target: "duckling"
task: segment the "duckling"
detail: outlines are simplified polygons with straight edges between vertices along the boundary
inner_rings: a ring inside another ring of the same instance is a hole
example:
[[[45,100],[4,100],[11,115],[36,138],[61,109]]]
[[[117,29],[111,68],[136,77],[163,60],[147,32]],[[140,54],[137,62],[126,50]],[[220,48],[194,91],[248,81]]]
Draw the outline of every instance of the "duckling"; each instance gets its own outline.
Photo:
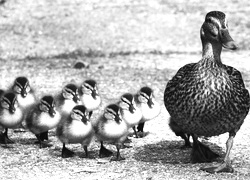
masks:
[[[81,86],[79,91],[80,95],[80,98],[84,106],[86,107],[89,112],[89,118],[91,118],[93,111],[99,107],[101,103],[101,99],[99,94],[97,84],[95,80],[90,79],[85,81],[84,82]]]
[[[35,94],[34,90],[31,87],[28,78],[23,76],[20,76],[15,79],[13,84],[10,89],[16,94],[19,105],[23,110],[24,113],[28,111],[27,110],[32,104],[36,103],[37,100]],[[25,132],[26,126],[25,121],[22,121],[21,129],[20,127],[18,130],[15,130],[16,133],[16,131],[21,132]],[[24,116],[26,115],[25,113]]]
[[[83,145],[85,152],[87,158],[88,156],[88,152],[87,148],[91,141],[94,134],[94,130],[91,123],[87,117],[86,114],[87,111],[84,105],[76,105],[72,110],[70,114],[64,117],[62,117],[62,121],[59,124],[56,130],[56,134],[59,140],[63,143],[62,154],[62,158],[66,158],[71,157],[75,154],[71,150],[67,149],[65,144],[74,144],[79,143]]]
[[[100,157],[106,156],[105,152],[103,152],[103,141],[107,142],[111,142],[116,144],[117,152],[116,157],[115,157],[110,160],[120,161],[126,159],[120,156],[120,149],[122,146],[123,142],[126,138],[129,132],[128,129],[129,128],[125,121],[122,118],[121,112],[120,111],[120,107],[116,104],[111,104],[106,107],[102,116],[100,116],[98,120],[94,126],[95,134],[97,138],[101,143],[101,146],[99,154]]]
[[[249,111],[250,105],[250,98],[249,93],[244,84],[240,71],[230,66],[223,64],[220,56],[222,48],[234,50],[238,47],[229,33],[226,16],[223,12],[217,11],[212,11],[206,14],[205,21],[201,27],[200,31],[202,46],[202,59],[196,63],[188,64],[179,69],[175,76],[167,83],[164,95],[164,102],[167,110],[171,117],[171,121],[175,123],[181,133],[191,134],[193,140],[193,144],[191,156],[191,163],[209,162],[219,156],[198,140],[200,136],[208,137],[215,136],[228,132],[229,137],[226,143],[226,154],[222,163],[208,167],[200,168],[203,170],[211,173],[220,172],[234,172],[229,156],[233,144],[234,138],[244,121]]]
[[[136,137],[138,138],[137,132],[135,126],[138,125],[142,118],[142,113],[140,109],[137,106],[135,102],[134,95],[133,95],[130,93],[126,93],[122,95],[118,103],[121,109],[121,113],[123,120],[127,123],[130,128],[132,127],[134,131]]]
[[[1,129],[5,128],[5,131],[0,133],[0,143],[4,144],[13,143],[13,141],[9,139],[8,134],[8,128],[12,128],[13,129],[19,127],[22,122],[23,118],[23,114],[22,110],[19,106],[17,99],[17,96],[12,92],[6,92],[1,96],[0,103],[0,123]]]
[[[16,78],[11,88],[15,94],[16,94],[19,105],[23,108],[27,108],[28,107],[36,102],[36,99],[34,91],[31,87],[29,81],[26,77],[22,76]]]
[[[78,88],[75,84],[71,84],[71,83],[63,87],[62,92],[55,98],[57,103],[57,106],[61,113],[63,113],[70,114],[72,110],[74,107],[75,106],[80,104],[80,99],[79,95]]]
[[[137,127],[138,132],[142,133],[143,135],[143,131],[145,123],[145,122],[155,118],[156,117],[160,114],[160,106],[158,102],[156,101],[155,100],[153,91],[150,87],[146,86],[145,86],[141,88],[135,96],[135,101],[137,105],[140,109],[142,113],[142,117],[143,116],[139,123],[139,124]]]
[[[33,105],[27,115],[26,120],[27,127],[31,132],[35,134],[39,142],[40,147],[41,149],[42,145],[41,134],[45,132],[49,132],[47,131],[56,127],[60,121],[61,117],[60,113],[56,110],[54,98],[50,95],[47,95],[42,97],[39,103]]]

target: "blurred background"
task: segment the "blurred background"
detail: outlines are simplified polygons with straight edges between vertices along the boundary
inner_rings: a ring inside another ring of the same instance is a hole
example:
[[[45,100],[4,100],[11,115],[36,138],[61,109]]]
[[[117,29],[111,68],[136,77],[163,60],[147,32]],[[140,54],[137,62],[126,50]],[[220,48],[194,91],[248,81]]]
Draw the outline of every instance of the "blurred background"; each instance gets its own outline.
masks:
[[[174,52],[181,53],[200,53],[201,48],[199,32],[206,13],[212,10],[219,10],[224,12],[228,17],[230,33],[234,39],[239,45],[241,50],[249,50],[250,46],[250,21],[249,17],[250,7],[250,2],[246,0],[222,0],[218,1],[210,0],[203,1],[199,0],[122,0],[118,1],[112,0],[47,0],[32,1],[28,0],[5,0],[0,9],[0,57],[6,59],[6,58],[43,57],[54,56],[62,53],[78,51],[86,52],[91,51],[98,52],[97,55],[123,52],[132,53],[170,53]]]

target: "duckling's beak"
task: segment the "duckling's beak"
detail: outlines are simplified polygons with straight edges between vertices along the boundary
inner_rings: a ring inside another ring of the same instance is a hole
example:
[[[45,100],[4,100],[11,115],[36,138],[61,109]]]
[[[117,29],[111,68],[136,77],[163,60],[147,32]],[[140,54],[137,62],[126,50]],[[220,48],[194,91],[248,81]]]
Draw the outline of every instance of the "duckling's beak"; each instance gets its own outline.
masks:
[[[152,98],[149,98],[147,103],[149,107],[149,108],[153,108],[154,102],[153,104]]]
[[[79,103],[77,102],[80,101],[79,95],[75,95],[73,98],[73,100],[75,103]]]
[[[13,107],[9,109],[10,113],[13,114],[15,114],[13,113],[17,110],[15,109],[17,108]]]
[[[21,94],[24,99],[27,95],[27,94],[26,90],[22,90],[21,93]]]
[[[91,94],[91,95],[95,100],[97,96],[98,95],[95,89],[94,89]]]
[[[51,108],[49,111],[50,116],[53,117],[55,116],[56,112],[54,108]]]
[[[82,121],[85,125],[87,123],[88,119],[86,116],[82,116],[81,122]]]
[[[133,104],[129,105],[129,111],[132,113],[134,113],[134,110],[136,110]]]
[[[118,124],[119,123],[123,120],[118,116],[115,116],[115,120]]]
[[[228,29],[222,29],[220,30],[220,34],[222,45],[223,47],[227,49],[236,50],[237,48],[237,46],[235,42],[230,35]]]

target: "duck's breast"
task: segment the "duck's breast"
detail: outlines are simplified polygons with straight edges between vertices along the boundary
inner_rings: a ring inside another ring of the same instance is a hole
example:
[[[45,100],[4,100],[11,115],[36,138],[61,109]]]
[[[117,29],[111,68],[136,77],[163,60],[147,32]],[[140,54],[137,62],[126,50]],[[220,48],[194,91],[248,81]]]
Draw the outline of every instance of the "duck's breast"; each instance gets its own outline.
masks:
[[[18,127],[21,123],[23,119],[23,114],[20,108],[17,108],[15,112],[13,113],[15,114],[12,114],[7,110],[4,109],[1,116],[0,120],[0,124],[6,128],[14,128]]]
[[[25,108],[26,108],[35,103],[36,101],[36,100],[33,94],[27,94],[27,95],[24,99],[19,93],[17,96],[17,100],[20,106],[20,107]]]
[[[83,94],[81,98],[81,100],[83,104],[88,110],[89,111],[95,110],[96,109],[100,106],[101,102],[101,100],[100,96],[97,96],[96,99],[92,99],[94,98],[90,95]]]

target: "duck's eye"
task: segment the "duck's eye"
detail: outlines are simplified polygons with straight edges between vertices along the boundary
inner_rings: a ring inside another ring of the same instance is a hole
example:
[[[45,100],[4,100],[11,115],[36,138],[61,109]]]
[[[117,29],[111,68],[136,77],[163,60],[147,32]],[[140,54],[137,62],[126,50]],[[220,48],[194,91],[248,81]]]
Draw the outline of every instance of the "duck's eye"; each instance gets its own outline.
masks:
[[[21,92],[21,88],[19,86],[15,85],[13,89],[15,92],[20,94]]]
[[[73,99],[73,95],[70,93],[64,91],[62,94],[65,99]]]
[[[9,109],[9,104],[6,102],[5,101],[1,101],[1,106],[6,109]]]
[[[49,112],[49,108],[45,105],[41,104],[40,105],[39,107],[41,111],[45,112]]]
[[[211,18],[207,18],[206,21],[208,23],[212,23],[212,19]]]

